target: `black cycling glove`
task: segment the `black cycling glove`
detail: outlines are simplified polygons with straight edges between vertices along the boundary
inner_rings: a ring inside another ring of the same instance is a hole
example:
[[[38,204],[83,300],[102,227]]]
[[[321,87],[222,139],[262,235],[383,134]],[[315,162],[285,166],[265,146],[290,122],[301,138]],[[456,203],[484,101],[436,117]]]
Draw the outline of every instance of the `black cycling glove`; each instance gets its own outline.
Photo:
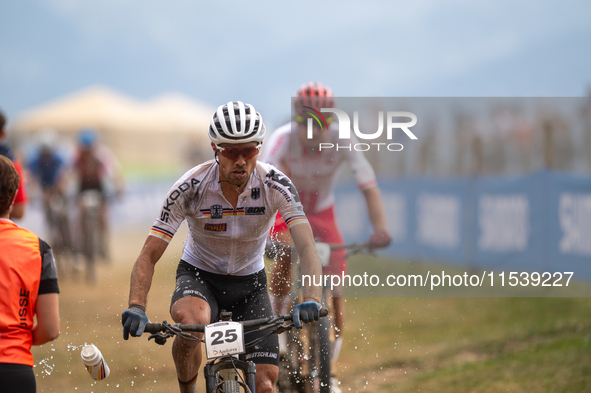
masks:
[[[299,329],[302,328],[302,322],[307,323],[307,322],[318,321],[319,317],[319,313],[321,308],[321,304],[314,300],[308,300],[295,306],[292,313],[292,320],[295,327]]]
[[[123,336],[125,340],[128,340],[130,333],[132,337],[137,337],[142,335],[144,331],[145,327],[148,322],[148,319],[145,313],[145,308],[139,305],[133,304],[128,309],[123,312],[122,317],[122,323],[124,327],[123,332]]]

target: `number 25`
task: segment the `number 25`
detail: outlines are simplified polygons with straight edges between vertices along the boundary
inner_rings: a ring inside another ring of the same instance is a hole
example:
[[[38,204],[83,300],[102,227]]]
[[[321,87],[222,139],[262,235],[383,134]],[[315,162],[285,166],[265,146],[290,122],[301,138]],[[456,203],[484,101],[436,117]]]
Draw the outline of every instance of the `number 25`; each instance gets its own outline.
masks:
[[[222,331],[216,331],[212,332],[211,337],[215,339],[212,341],[212,345],[217,345],[222,344],[225,342],[229,343],[237,340],[238,336],[235,332],[236,332],[236,329],[229,329],[225,331],[225,335],[226,339],[222,341],[222,337],[224,336]]]

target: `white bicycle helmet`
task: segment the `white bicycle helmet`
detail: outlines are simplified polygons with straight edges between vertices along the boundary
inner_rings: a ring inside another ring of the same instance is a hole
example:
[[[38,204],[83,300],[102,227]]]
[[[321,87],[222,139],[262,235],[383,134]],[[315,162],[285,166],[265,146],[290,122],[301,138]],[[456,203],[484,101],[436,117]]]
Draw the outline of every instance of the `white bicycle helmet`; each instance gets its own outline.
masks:
[[[266,129],[261,115],[255,109],[252,105],[244,103],[240,101],[235,101],[219,106],[211,119],[209,130],[209,139],[216,145],[224,143],[235,144],[253,142],[261,143],[263,141]]]

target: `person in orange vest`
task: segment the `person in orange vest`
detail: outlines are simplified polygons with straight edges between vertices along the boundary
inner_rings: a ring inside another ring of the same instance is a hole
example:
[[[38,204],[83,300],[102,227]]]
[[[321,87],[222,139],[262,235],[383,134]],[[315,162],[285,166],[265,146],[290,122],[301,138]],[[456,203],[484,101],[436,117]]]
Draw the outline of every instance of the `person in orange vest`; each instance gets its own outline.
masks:
[[[0,390],[4,393],[36,393],[35,375],[33,371],[34,359],[30,350],[32,345],[41,345],[58,337],[60,328],[58,294],[59,290],[56,267],[52,251],[48,244],[29,231],[18,226],[9,219],[19,185],[19,176],[12,161],[6,157],[0,155],[0,278],[0,353]]]

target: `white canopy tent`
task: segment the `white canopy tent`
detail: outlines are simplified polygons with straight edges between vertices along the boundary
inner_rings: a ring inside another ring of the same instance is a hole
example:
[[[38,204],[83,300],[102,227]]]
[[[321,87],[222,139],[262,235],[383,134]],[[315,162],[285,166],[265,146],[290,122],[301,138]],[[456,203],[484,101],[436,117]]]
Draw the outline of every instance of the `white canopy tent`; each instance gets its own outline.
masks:
[[[169,169],[188,168],[199,163],[190,161],[207,158],[211,150],[207,133],[210,118],[215,109],[177,93],[168,93],[148,101],[140,101],[105,87],[93,86],[54,100],[18,114],[10,125],[10,133],[17,144],[35,143],[35,135],[41,130],[49,128],[54,130],[64,139],[74,141],[79,131],[89,127],[96,129],[99,133],[101,141],[109,146],[122,163],[147,169],[159,168],[158,171]]]

